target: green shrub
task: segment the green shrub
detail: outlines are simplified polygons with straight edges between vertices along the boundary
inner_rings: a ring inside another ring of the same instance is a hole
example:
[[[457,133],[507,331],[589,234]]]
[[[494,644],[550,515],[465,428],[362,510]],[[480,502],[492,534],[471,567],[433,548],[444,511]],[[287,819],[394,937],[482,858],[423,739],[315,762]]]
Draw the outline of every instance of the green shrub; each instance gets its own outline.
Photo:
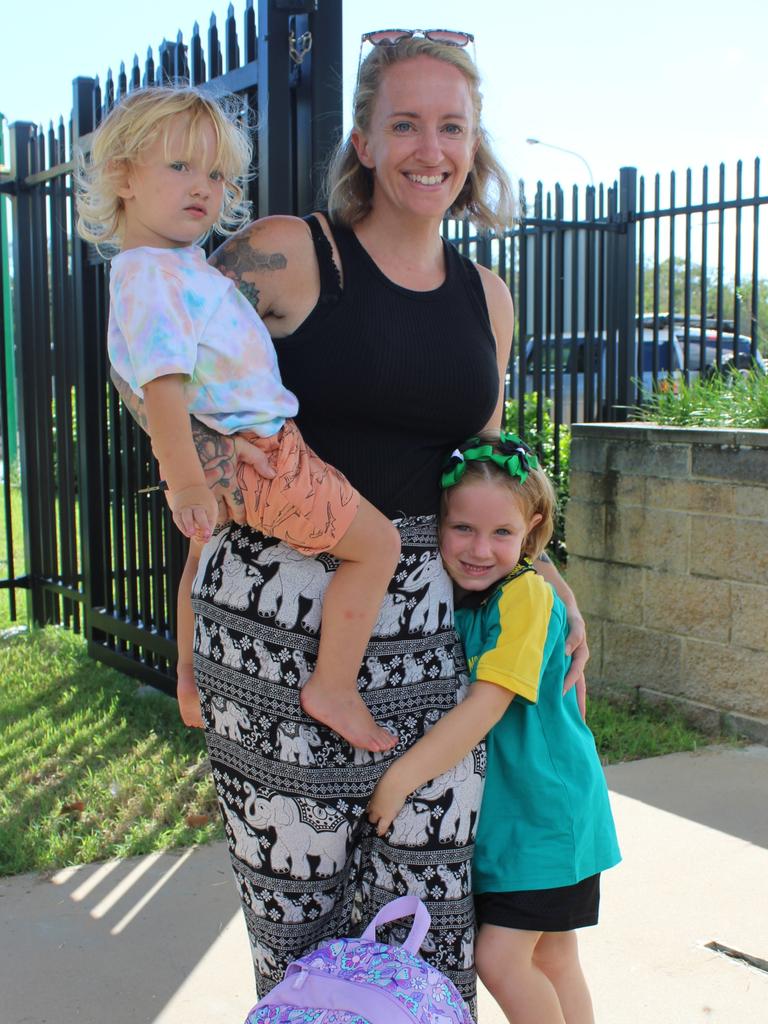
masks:
[[[664,425],[678,426],[768,429],[768,376],[754,371],[744,373],[732,372],[714,375],[708,379],[698,378],[687,384],[681,380],[662,379],[652,391],[644,393],[641,405],[633,410],[633,419]]]
[[[569,498],[569,479],[571,434],[569,426],[561,424],[557,432],[552,414],[552,399],[544,399],[541,428],[538,424],[538,392],[532,392],[525,395],[523,409],[523,438],[538,454],[546,471],[554,484],[557,498],[557,510],[554,535],[550,545],[550,551],[560,562],[564,562],[567,554],[565,545],[564,524],[565,509]],[[517,399],[509,399],[505,404],[504,428],[516,434],[520,434],[520,405]]]

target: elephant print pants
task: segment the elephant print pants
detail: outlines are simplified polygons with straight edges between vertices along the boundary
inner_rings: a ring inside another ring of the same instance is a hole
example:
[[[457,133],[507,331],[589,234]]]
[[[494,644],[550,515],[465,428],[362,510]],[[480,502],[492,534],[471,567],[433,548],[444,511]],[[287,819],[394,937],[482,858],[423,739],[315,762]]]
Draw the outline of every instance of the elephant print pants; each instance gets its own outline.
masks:
[[[474,915],[470,884],[470,861],[484,773],[484,751],[480,747],[449,772],[410,797],[386,838],[377,838],[364,813],[372,790],[388,764],[456,703],[467,678],[463,652],[452,626],[452,587],[438,555],[434,516],[399,520],[403,551],[362,665],[358,685],[375,719],[400,737],[396,751],[381,755],[352,748],[332,731],[302,714],[298,692],[315,665],[322,595],[337,562],[328,554],[309,558],[245,526],[226,526],[205,548],[193,590],[195,613],[195,666],[213,774],[251,944],[259,997],[279,982],[288,963],[330,938],[359,934],[381,906],[407,891],[424,899],[433,921],[421,954],[450,977],[475,1010]],[[389,926],[389,941],[401,942],[411,922]]]

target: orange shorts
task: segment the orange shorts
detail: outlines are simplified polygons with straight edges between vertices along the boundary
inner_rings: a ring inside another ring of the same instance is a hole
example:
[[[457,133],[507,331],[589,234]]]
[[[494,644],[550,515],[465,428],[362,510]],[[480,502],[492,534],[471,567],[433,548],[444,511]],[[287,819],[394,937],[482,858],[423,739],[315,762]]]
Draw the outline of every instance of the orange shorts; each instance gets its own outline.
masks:
[[[240,432],[243,437],[266,453],[277,476],[271,479],[260,476],[249,464],[238,463],[237,480],[244,499],[247,523],[261,532],[280,539],[299,552],[311,556],[333,549],[346,533],[359,508],[360,495],[340,472],[325,462],[306,444],[293,420],[287,420],[282,429],[272,437],[264,438],[250,431]]]

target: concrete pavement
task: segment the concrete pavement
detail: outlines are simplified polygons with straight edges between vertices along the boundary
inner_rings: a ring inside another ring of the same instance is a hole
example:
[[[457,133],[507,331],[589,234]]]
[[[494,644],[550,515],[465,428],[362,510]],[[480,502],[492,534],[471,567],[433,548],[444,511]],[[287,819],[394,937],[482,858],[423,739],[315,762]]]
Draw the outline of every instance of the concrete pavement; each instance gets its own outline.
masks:
[[[603,877],[602,924],[581,933],[582,959],[592,988],[599,1024],[759,1024],[768,1023],[768,973],[709,950],[705,944],[712,941],[768,961],[768,747],[717,747],[615,766],[606,770],[625,861]],[[29,875],[0,880],[0,1022],[10,1024],[240,1024],[255,1000],[248,944],[223,843],[203,848],[69,869],[48,877]],[[481,993],[480,1024],[503,1024],[503,1018],[487,994]]]

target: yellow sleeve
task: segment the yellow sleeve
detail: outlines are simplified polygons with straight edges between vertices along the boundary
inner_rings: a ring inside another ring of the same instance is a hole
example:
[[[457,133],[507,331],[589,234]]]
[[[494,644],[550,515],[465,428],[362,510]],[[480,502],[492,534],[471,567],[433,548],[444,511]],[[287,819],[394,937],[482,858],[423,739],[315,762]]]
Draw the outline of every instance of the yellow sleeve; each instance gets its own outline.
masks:
[[[548,629],[554,598],[552,588],[537,575],[529,572],[510,581],[503,586],[493,608],[488,609],[488,632],[483,651],[473,666],[472,678],[497,684],[532,702],[536,702]]]

